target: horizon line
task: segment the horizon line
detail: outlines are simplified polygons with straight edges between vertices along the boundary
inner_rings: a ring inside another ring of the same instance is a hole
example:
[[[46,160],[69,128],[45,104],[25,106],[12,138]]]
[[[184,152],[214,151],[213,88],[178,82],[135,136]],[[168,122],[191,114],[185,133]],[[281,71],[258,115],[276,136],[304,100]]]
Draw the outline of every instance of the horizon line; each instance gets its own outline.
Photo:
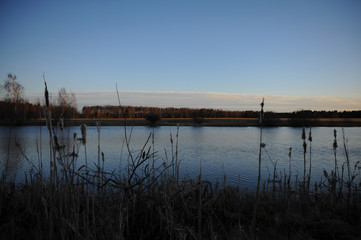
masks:
[[[262,98],[265,98],[265,111],[282,112],[290,112],[302,110],[325,111],[353,111],[361,109],[361,96],[353,97],[348,97],[338,96],[334,97],[326,96],[297,96],[258,94],[231,93],[213,92],[155,91],[131,90],[119,90],[121,105],[165,108],[169,107],[178,108],[192,108],[199,109],[203,108],[236,111],[234,110],[243,111],[247,110],[253,111],[258,109]],[[77,100],[77,104],[80,109],[85,106],[105,106],[107,105],[116,106],[118,101],[116,90],[72,90],[68,92],[74,93]],[[34,92],[26,95],[34,100],[43,102],[43,92]],[[56,98],[58,92],[49,92],[52,99]]]

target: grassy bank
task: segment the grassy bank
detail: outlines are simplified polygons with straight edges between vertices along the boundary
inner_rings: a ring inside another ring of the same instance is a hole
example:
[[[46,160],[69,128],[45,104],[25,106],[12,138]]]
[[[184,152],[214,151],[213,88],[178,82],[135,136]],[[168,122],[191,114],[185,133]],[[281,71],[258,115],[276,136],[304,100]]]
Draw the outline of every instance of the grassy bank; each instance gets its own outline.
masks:
[[[207,118],[195,120],[191,118],[163,118],[156,122],[152,123],[143,118],[134,118],[132,119],[114,119],[102,119],[101,121],[103,126],[122,126],[126,125],[139,126],[177,126],[178,124],[181,126],[205,126],[236,127],[259,126],[259,119],[255,118]],[[287,126],[296,127],[311,126],[315,127],[319,126],[330,127],[361,127],[361,118],[336,118],[304,119],[294,119],[283,118],[279,119],[265,119],[264,126]],[[73,119],[64,121],[66,126],[78,126],[83,123],[89,126],[95,126],[100,119]],[[46,124],[46,119],[41,119],[39,120],[35,120],[19,123],[19,125],[41,126]],[[2,121],[0,124],[4,126],[13,124],[13,122],[6,122]],[[53,125],[57,123],[57,121],[53,121]]]
[[[249,239],[251,221],[256,198],[254,194],[235,187],[218,188],[205,181],[194,180],[177,183],[170,178],[158,181],[150,186],[141,185],[131,186],[126,183],[128,179],[120,180],[111,180],[105,185],[100,186],[99,193],[88,185],[96,186],[94,182],[86,183],[84,179],[77,179],[73,184],[62,182],[51,184],[36,178],[16,188],[12,183],[2,183],[0,201],[1,205],[0,235],[1,239],[202,239]],[[360,214],[360,195],[353,192],[349,202],[346,195],[335,193],[326,189],[332,185],[326,185],[322,191],[305,192],[303,185],[291,187],[284,183],[278,183],[275,189],[265,186],[261,193],[256,215],[256,230],[254,234],[259,239],[359,239],[361,235]]]
[[[326,172],[319,182],[311,182],[311,152],[309,156],[310,168],[301,176],[291,176],[289,171],[283,170],[278,173],[275,166],[273,174],[267,181],[261,184],[259,192],[245,190],[235,186],[226,186],[224,182],[212,183],[202,178],[201,168],[198,179],[180,179],[179,174],[178,143],[178,133],[170,136],[171,152],[162,159],[153,149],[151,133],[141,148],[136,150],[130,148],[131,132],[126,132],[124,137],[127,151],[127,167],[120,172],[104,172],[104,165],[107,161],[107,153],[101,152],[100,137],[98,141],[98,161],[94,163],[88,162],[86,136],[86,125],[81,125],[81,136],[74,135],[73,141],[64,142],[54,134],[63,130],[61,125],[59,131],[52,131],[53,127],[49,126],[50,152],[49,158],[44,158],[51,163],[49,173],[44,173],[41,158],[37,162],[28,158],[28,163],[32,164],[32,170],[27,172],[24,183],[17,185],[7,177],[7,172],[3,171],[0,186],[0,239],[359,239],[361,235],[361,183],[356,175],[359,165],[352,165],[348,157],[347,145],[344,140],[343,149],[346,158],[339,159],[335,151],[335,170]],[[76,164],[80,152],[84,155],[85,163],[78,168]],[[334,150],[338,149],[335,132]],[[99,137],[101,129],[99,124],[97,128]],[[263,144],[261,138],[260,153]],[[312,140],[310,133],[309,146]],[[291,163],[291,148],[289,157]]]

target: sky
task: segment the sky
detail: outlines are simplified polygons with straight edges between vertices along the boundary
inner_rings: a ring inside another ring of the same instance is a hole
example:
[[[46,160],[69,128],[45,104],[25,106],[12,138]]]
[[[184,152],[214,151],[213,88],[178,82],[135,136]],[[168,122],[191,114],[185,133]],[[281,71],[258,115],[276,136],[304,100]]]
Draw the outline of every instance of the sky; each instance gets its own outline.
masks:
[[[361,110],[361,1],[351,0],[253,1],[249,0],[227,1],[202,0],[146,1],[133,0],[103,1],[98,0],[54,1],[0,0],[0,83],[6,80],[8,73],[16,74],[18,82],[24,86],[26,98],[32,101],[43,99],[44,75],[53,99],[63,86],[69,92],[75,93],[79,109],[85,105],[118,105],[116,86],[119,90],[121,104],[139,106],[213,108],[231,110],[259,110],[263,96],[266,111],[294,111],[303,109],[318,110]]]

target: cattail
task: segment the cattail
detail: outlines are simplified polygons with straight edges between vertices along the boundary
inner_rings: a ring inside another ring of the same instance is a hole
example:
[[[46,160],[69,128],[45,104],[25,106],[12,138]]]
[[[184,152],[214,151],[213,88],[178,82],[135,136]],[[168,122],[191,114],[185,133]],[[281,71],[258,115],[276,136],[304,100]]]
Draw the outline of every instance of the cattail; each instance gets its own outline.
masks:
[[[305,127],[303,127],[302,133],[303,145],[304,161],[304,184],[306,180],[306,155],[307,147],[306,138]]]
[[[44,93],[46,104],[45,115],[47,127],[50,134],[51,134],[51,119],[49,109],[49,95],[48,91],[47,86],[44,75],[43,75],[45,87],[45,91]]]
[[[288,154],[289,158],[291,158],[292,152],[292,147],[289,148],[289,153]]]
[[[335,138],[333,145],[334,150],[336,150],[338,146],[337,141]]]
[[[333,149],[334,153],[335,165],[334,173],[336,177],[336,175],[338,170],[337,167],[338,169],[337,165],[338,167],[337,158],[337,150],[338,146],[337,141],[337,131],[338,130],[334,129],[334,136]]]
[[[323,170],[323,175],[326,177],[324,178],[328,178],[328,174],[326,170]]]
[[[303,127],[302,134],[302,139],[305,140],[306,138],[305,127]]]
[[[59,147],[58,139],[57,136],[54,136],[54,139],[55,147]]]
[[[61,132],[64,128],[64,123],[63,118],[60,118],[60,119],[57,125],[58,125],[58,128],[60,128]]]
[[[310,153],[309,160],[309,168],[308,181],[307,186],[309,192],[309,188],[311,179],[312,163],[311,157],[312,155],[311,156],[312,146],[312,137],[311,128],[310,126],[308,141],[309,139],[310,144],[310,148],[309,153]]]
[[[83,123],[81,126],[82,141],[84,145],[86,142],[86,134],[87,128],[85,124]]]
[[[261,105],[260,120],[260,124],[262,124],[264,115],[264,109],[263,111],[264,103],[264,97],[263,99],[260,105]]]
[[[307,149],[307,144],[305,140],[303,144],[304,153],[306,153]]]
[[[45,87],[45,94],[44,92],[46,102],[46,106],[49,107],[49,95],[46,82],[45,81],[44,79]]]
[[[290,182],[291,174],[291,161],[292,157],[291,159],[292,153],[292,147],[289,147],[289,154],[288,152],[289,160],[289,171],[288,184]]]
[[[143,151],[142,158],[145,159],[146,155],[145,151],[144,153]]]

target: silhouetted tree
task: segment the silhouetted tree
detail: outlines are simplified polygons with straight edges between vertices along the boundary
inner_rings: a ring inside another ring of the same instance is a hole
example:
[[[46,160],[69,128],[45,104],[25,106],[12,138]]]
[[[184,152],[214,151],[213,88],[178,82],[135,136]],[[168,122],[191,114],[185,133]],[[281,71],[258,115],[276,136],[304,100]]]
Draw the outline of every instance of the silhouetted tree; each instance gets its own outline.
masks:
[[[8,106],[8,112],[7,110],[9,120],[14,121],[20,121],[22,117],[23,116],[19,116],[19,104],[20,104],[24,102],[23,95],[24,87],[19,83],[15,81],[17,78],[15,74],[14,75],[10,73],[9,73],[6,80],[5,80],[3,85],[1,85],[1,90],[5,95],[5,102],[7,102]]]
[[[73,93],[67,93],[66,89],[65,88],[61,88],[58,93],[57,103],[60,108],[61,109],[56,109],[54,114],[57,114],[53,116],[55,116],[59,118],[62,117],[65,119],[75,118],[75,113],[77,112],[76,107],[76,101],[75,94]]]
[[[15,81],[17,79],[16,75],[13,75],[10,73],[9,72],[7,80],[5,80],[3,85],[1,85],[1,89],[5,94],[5,100],[17,104],[15,103],[19,103],[23,102],[23,95],[24,87],[19,83]]]
[[[151,112],[149,113],[145,116],[145,119],[150,122],[151,125],[155,125],[157,121],[158,122],[161,118],[161,117],[159,113]]]

